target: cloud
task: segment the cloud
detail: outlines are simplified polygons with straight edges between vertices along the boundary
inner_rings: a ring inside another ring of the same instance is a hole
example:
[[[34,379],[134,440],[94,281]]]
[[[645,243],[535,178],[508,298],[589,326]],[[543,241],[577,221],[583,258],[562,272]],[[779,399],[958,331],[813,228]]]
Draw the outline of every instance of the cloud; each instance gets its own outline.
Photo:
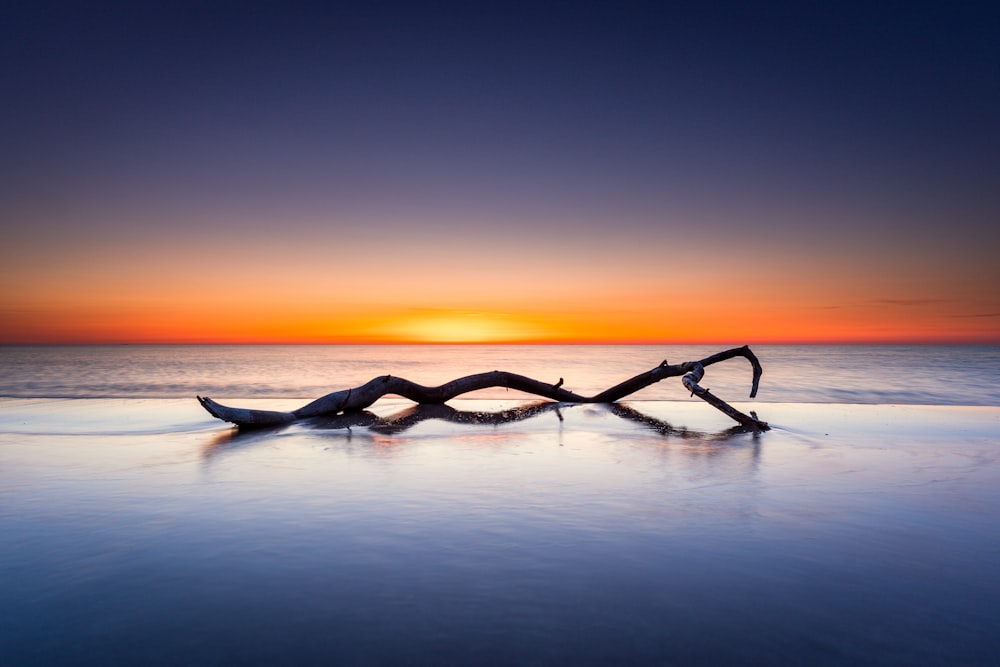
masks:
[[[881,305],[889,305],[907,307],[912,307],[939,304],[950,302],[947,299],[917,298],[915,299],[880,299],[871,301],[870,303]]]

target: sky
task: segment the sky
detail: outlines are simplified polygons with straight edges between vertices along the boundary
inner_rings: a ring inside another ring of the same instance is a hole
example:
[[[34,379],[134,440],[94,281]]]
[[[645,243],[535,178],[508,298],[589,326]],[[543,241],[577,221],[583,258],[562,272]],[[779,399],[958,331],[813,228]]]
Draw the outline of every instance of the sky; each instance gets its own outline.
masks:
[[[133,3],[13,1],[0,10],[0,343],[388,343],[399,342],[822,343],[1000,343],[1000,10],[992,3],[347,2]]]

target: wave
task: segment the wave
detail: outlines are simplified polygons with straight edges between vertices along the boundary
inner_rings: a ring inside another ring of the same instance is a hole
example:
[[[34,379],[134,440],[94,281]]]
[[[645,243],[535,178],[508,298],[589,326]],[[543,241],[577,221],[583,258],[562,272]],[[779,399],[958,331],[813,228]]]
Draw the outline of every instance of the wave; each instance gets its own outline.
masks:
[[[422,384],[433,385],[474,371],[497,368],[553,382],[565,376],[565,387],[582,394],[594,394],[667,358],[673,362],[699,358],[718,349],[712,346],[351,346],[116,346],[36,347],[0,346],[0,398],[139,398],[162,399],[192,398],[197,394],[233,399],[252,398],[309,400],[343,387],[357,386],[384,373],[400,373]],[[752,346],[764,368],[757,402],[1000,406],[1000,346]],[[716,394],[734,399],[746,393],[747,372],[739,363],[731,371],[722,364],[712,368],[707,384]],[[638,400],[688,400],[685,390],[674,383],[661,383],[636,394]],[[502,399],[519,397],[513,392],[484,390],[467,398]]]

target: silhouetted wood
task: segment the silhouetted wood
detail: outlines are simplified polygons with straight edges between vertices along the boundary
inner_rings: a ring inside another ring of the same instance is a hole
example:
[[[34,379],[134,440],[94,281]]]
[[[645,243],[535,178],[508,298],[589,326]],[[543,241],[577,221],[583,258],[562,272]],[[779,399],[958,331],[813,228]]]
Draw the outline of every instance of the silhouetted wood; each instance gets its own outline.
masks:
[[[704,376],[706,366],[737,357],[746,358],[752,364],[753,376],[750,398],[756,396],[762,369],[759,361],[747,345],[717,353],[699,361],[671,365],[665,360],[655,368],[590,397],[583,396],[562,388],[563,378],[554,384],[503,371],[495,371],[466,376],[435,387],[427,387],[402,378],[389,375],[377,377],[361,386],[330,393],[296,410],[288,412],[236,408],[223,405],[207,397],[197,397],[202,406],[215,417],[242,427],[274,426],[308,418],[363,410],[382,397],[392,393],[421,404],[441,404],[460,395],[481,389],[503,387],[566,403],[611,403],[667,378],[683,376],[682,382],[689,391],[744,426],[767,430],[767,424],[756,417],[742,413],[698,384]]]

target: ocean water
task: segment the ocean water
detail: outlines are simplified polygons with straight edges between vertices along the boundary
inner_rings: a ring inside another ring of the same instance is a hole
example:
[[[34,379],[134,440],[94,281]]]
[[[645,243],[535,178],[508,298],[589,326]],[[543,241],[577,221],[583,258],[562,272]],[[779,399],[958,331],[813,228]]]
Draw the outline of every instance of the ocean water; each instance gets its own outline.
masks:
[[[0,397],[91,398],[171,398],[209,395],[216,399],[254,397],[308,399],[361,384],[378,375],[393,374],[429,386],[470,374],[501,369],[553,383],[564,377],[566,388],[589,396],[658,365],[663,359],[673,363],[704,358],[727,346],[468,346],[0,346]],[[756,402],[1000,406],[1000,346],[753,346],[765,370]],[[703,384],[728,401],[747,399],[752,375],[747,361],[735,359],[708,367]],[[639,400],[689,400],[677,377],[645,389],[631,398]],[[517,394],[500,389],[479,391],[470,398],[510,398]]]
[[[282,409],[389,372],[429,385],[493,368],[521,373],[591,394],[660,363],[702,358],[722,347],[510,347],[112,346],[106,347],[0,347],[0,665],[608,665],[956,665],[1000,665],[1000,406],[997,393],[997,347],[756,347],[764,369],[759,398],[749,402],[750,365],[738,358],[708,368],[703,386],[768,420],[772,430],[748,433],[668,379],[616,405],[559,405],[496,388],[431,407],[388,396],[360,415],[306,421],[271,430],[240,431],[207,415],[192,397],[204,393],[233,404]]]

